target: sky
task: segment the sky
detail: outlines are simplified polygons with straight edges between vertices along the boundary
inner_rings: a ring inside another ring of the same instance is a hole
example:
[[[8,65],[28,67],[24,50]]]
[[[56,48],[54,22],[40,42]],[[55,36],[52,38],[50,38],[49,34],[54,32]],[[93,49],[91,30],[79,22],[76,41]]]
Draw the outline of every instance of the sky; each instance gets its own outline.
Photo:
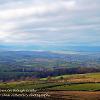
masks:
[[[33,50],[58,51],[100,51],[100,0],[0,0],[0,50]]]

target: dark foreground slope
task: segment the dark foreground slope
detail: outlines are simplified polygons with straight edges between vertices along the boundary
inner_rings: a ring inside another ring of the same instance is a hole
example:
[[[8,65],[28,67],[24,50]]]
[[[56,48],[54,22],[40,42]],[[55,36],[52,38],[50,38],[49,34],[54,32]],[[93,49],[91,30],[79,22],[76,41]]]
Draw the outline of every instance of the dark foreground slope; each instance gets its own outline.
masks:
[[[0,100],[100,100],[100,92],[88,92],[84,91],[86,92],[82,91],[52,91],[47,93],[51,95],[52,96],[43,98],[39,97],[40,98],[36,97],[0,97]]]

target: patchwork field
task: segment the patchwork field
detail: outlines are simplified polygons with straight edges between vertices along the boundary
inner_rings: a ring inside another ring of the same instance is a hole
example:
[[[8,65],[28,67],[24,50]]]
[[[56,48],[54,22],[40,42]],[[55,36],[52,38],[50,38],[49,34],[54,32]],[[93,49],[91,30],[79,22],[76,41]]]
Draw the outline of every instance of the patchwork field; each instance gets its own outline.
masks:
[[[91,73],[87,74],[79,74],[65,75],[54,77],[50,77],[38,79],[32,79],[22,80],[12,81],[14,80],[7,82],[0,82],[0,89],[33,89],[31,88],[36,89],[57,89],[57,90],[59,89],[64,90],[62,89],[67,90],[100,90],[100,73]]]
[[[15,89],[22,90],[22,89],[27,90],[27,89],[32,90],[36,90],[35,94],[36,93],[40,93],[41,94],[46,93],[50,95],[51,96],[46,98],[42,98],[41,99],[48,100],[54,100],[52,99],[57,100],[100,100],[99,96],[100,94],[100,78],[99,80],[100,76],[100,73],[90,73],[92,74],[88,73],[90,74],[80,74],[66,75],[54,77],[50,77],[38,79],[19,80],[15,81],[3,82],[0,83],[0,90],[9,90],[7,89],[11,90]],[[7,91],[5,92],[0,92],[0,94],[4,93],[9,94],[19,93],[20,95],[20,92],[15,92]],[[27,92],[24,92],[24,94],[27,94]],[[29,91],[28,94],[30,94]],[[37,99],[37,100],[40,99],[40,98]],[[91,95],[93,96],[90,96]],[[81,98],[83,99],[80,99]]]

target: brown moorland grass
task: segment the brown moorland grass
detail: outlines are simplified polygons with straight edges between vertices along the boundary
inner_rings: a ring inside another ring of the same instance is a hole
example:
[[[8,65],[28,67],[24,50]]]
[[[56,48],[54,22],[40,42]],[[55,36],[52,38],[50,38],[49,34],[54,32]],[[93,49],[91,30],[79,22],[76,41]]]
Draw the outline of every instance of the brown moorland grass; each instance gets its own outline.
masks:
[[[48,91],[50,92],[46,92],[50,95],[51,95],[51,100],[100,100],[100,91],[93,92],[85,91]],[[47,100],[48,100],[48,99],[47,98]]]

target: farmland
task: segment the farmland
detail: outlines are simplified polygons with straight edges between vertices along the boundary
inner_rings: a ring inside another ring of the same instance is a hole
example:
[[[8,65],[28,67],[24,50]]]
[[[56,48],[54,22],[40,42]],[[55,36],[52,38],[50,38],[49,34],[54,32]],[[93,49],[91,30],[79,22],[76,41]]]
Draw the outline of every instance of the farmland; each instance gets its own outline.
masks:
[[[9,90],[7,89],[11,90],[16,89],[21,90],[25,89],[23,90],[32,90],[32,89],[36,90],[36,93],[41,93],[39,94],[47,93],[51,96],[47,98],[49,99],[48,100],[51,98],[55,99],[60,100],[57,98],[59,98],[62,100],[66,99],[67,98],[74,98],[74,99],[71,100],[74,100],[76,98],[80,98],[82,94],[83,98],[84,98],[84,94],[85,95],[87,96],[85,98],[89,98],[88,95],[88,94],[90,95],[91,94],[96,95],[92,98],[100,98],[99,97],[98,95],[100,94],[99,90],[100,92],[100,83],[99,76],[100,78],[100,73],[89,73],[87,74],[79,74],[65,75],[53,77],[50,77],[37,79],[31,80],[33,79],[25,80],[21,80],[5,82],[1,82],[0,85],[0,89],[3,90]],[[14,93],[12,91],[12,93],[8,91],[9,92],[5,92],[5,93],[10,94]],[[91,99],[87,99],[85,100],[90,100]],[[62,99],[60,98],[64,98],[65,99]],[[60,97],[58,96],[61,95]],[[84,99],[82,99],[84,100],[86,99]],[[100,99],[96,99],[98,100]],[[25,95],[25,92],[24,93]]]
[[[15,52],[16,51],[12,52],[8,51],[10,52],[0,52],[1,56],[0,57],[0,95],[5,94],[12,95],[10,94],[15,94],[17,93],[21,95],[23,94],[27,95],[31,94],[34,95],[35,93],[38,94],[43,95],[41,94],[46,94],[50,95],[46,98],[42,97],[37,99],[37,97],[33,99],[40,100],[67,100],[75,100],[82,100],[82,99],[79,98],[84,98],[83,100],[93,100],[98,100],[100,93],[100,66],[99,68],[100,65],[99,60],[100,62],[100,58],[99,54],[95,56],[96,55],[86,54],[63,54],[48,52],[22,52],[19,51]],[[23,92],[23,93],[19,91],[14,92],[12,91],[7,91],[10,90],[15,90],[36,90],[33,92]]]
[[[64,90],[62,89],[67,90],[88,90],[86,91],[95,90],[100,90],[100,81],[99,76],[100,78],[100,73],[90,73],[86,74],[80,74],[64,75],[55,77],[51,77],[36,79],[19,80],[15,81],[4,82],[0,82],[0,89],[33,89],[31,88],[36,89],[43,89],[41,88],[45,89],[43,88],[47,89]]]

